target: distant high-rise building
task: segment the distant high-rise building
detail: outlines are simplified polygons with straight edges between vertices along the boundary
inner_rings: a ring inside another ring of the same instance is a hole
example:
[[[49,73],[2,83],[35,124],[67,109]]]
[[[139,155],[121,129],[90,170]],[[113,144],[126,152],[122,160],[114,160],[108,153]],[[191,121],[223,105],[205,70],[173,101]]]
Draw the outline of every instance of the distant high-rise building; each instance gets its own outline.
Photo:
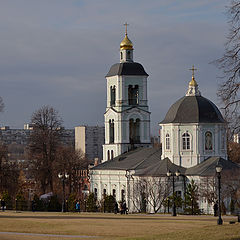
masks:
[[[33,125],[31,124],[24,124],[24,129],[11,129],[9,126],[5,126],[1,127],[0,132],[0,142],[7,145],[14,144],[19,144],[25,146],[29,144],[29,138],[31,133],[33,129]],[[62,137],[61,140],[63,144],[71,146],[74,146],[74,129],[64,129],[62,133]]]
[[[77,150],[81,150],[86,156],[90,161],[94,161],[95,158],[102,160],[103,156],[103,153],[102,146],[104,143],[104,127],[102,126],[79,126],[75,127],[75,149]]]
[[[33,130],[34,124],[24,124],[24,130]]]

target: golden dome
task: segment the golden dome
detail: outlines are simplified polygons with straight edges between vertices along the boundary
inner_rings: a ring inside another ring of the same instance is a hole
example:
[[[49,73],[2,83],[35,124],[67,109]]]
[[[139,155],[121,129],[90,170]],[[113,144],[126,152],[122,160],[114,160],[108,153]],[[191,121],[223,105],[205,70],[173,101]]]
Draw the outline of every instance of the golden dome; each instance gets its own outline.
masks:
[[[131,41],[128,37],[126,33],[125,36],[121,43],[120,44],[120,50],[132,50],[133,49],[133,45]]]
[[[192,76],[192,80],[189,82],[189,86],[193,86],[194,87],[198,86],[197,82],[195,80],[194,76]]]

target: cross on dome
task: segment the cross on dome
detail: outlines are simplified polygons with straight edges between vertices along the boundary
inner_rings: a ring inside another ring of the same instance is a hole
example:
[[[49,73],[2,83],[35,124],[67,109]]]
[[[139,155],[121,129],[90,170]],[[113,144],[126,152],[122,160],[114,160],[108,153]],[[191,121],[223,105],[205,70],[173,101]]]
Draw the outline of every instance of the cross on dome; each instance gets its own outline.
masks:
[[[191,69],[188,70],[192,71],[192,79],[189,83],[189,87],[187,92],[186,95],[187,96],[201,96],[201,94],[198,88],[198,85],[196,81],[195,80],[195,75],[194,77],[195,71],[198,69],[194,68],[194,66],[193,64]]]
[[[129,24],[127,22],[124,24],[125,28],[125,35],[127,35],[127,27]]]
[[[198,70],[195,68],[194,69],[194,65],[193,64],[191,69],[188,69],[192,71],[192,76],[194,79],[194,71]]]

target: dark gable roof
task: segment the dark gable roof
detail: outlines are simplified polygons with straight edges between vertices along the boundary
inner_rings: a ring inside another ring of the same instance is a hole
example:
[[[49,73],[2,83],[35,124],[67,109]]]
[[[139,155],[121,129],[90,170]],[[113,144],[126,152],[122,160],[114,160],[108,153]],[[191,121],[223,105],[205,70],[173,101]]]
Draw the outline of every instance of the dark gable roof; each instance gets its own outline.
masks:
[[[92,168],[91,170],[131,170],[144,168],[157,162],[158,161],[160,161],[161,151],[160,149],[152,148],[146,148],[140,147],[136,149],[120,155],[115,158],[112,160],[106,161]]]
[[[136,149],[129,152],[123,154],[117,157],[112,160],[107,161],[90,169],[93,170],[135,170],[135,176],[144,177],[144,176],[159,177],[164,177],[169,169],[173,174],[178,170],[182,174],[188,176],[200,176],[204,177],[211,176],[215,176],[216,172],[216,167],[219,163],[223,168],[223,173],[229,171],[233,172],[238,171],[240,172],[240,165],[233,162],[229,160],[226,160],[220,157],[211,157],[199,164],[190,168],[185,168],[172,163],[170,159],[166,158],[160,161],[161,149],[151,148],[145,148],[141,147]]]
[[[240,171],[240,165],[237,164],[229,160],[226,160],[220,157],[210,157],[201,163],[193,167],[187,169],[185,173],[186,175],[191,176],[214,176],[216,173],[216,167],[218,164],[222,166],[222,170],[223,172],[232,171]]]
[[[119,75],[141,75],[148,76],[148,75],[145,71],[143,67],[140,63],[134,62],[126,62],[122,63],[118,63],[113,65],[112,66],[109,71],[107,75],[105,76],[107,77]]]
[[[223,123],[225,122],[222,116],[222,115],[214,103],[213,103],[209,100],[201,96],[184,96],[171,106],[167,113],[165,118],[161,123],[165,124],[166,123]]]
[[[165,158],[165,159],[159,161],[155,163],[144,169],[136,170],[135,174],[133,175],[142,176],[142,177],[145,176],[158,177],[163,176],[161,177],[166,177],[167,172],[170,171],[173,173],[174,173],[178,170],[182,174],[184,174],[186,170],[186,168],[176,165],[175,164],[171,162],[169,158]]]

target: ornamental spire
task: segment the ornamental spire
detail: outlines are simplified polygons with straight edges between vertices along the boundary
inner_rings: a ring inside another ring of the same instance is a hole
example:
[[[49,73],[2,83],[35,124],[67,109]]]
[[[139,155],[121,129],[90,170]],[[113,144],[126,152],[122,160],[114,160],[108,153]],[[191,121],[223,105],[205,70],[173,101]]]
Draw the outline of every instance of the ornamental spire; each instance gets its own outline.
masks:
[[[201,94],[198,88],[198,85],[195,79],[195,75],[194,74],[197,69],[193,67],[195,66],[193,64],[191,69],[188,69],[192,71],[192,79],[189,83],[189,87],[187,92],[186,95],[187,96],[201,96]]]

